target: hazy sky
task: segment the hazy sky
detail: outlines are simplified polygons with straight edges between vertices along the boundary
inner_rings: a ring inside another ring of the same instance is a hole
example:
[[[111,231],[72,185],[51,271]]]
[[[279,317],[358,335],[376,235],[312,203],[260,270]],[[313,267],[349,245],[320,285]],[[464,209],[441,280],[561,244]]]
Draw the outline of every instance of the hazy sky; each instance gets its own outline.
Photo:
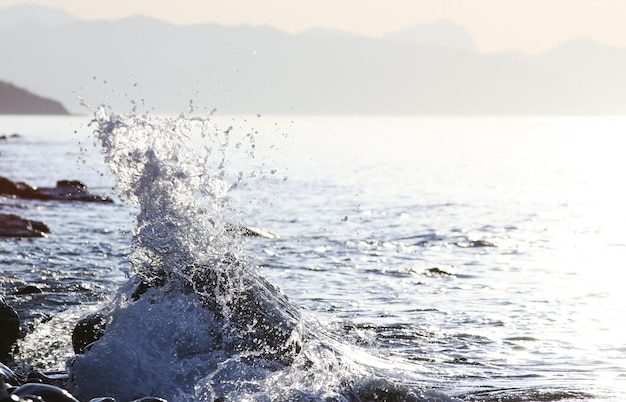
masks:
[[[355,32],[374,37],[410,26],[419,22],[450,19],[465,27],[474,37],[479,51],[488,52],[507,50],[519,50],[532,53],[548,49],[568,40],[583,37],[588,37],[604,44],[626,48],[626,0],[221,0],[104,0],[0,0],[0,8],[25,3],[41,4],[61,8],[79,17],[87,19],[114,19],[133,14],[142,14],[180,24],[208,22],[231,25],[237,24],[270,25],[287,32],[299,32],[311,27],[321,26]]]

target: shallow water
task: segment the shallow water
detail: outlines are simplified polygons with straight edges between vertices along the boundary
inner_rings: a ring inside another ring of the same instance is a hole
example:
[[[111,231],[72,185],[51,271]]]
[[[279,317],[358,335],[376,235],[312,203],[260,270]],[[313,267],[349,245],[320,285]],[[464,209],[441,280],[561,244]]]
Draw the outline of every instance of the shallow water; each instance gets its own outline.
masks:
[[[210,117],[216,128],[192,133],[191,147],[201,154],[208,143],[214,151],[207,162],[210,171],[222,171],[227,184],[239,183],[228,195],[232,209],[227,209],[224,219],[273,231],[277,238],[242,238],[243,252],[265,277],[278,286],[301,312],[307,329],[331,349],[310,347],[306,352],[350,357],[340,375],[363,387],[387,380],[423,391],[422,399],[501,400],[620,400],[626,387],[625,343],[621,334],[626,318],[621,269],[626,257],[624,195],[619,190],[624,164],[621,134],[626,126],[625,118],[563,119],[465,119],[366,117]],[[31,364],[47,370],[62,369],[71,353],[68,333],[78,317],[110,299],[132,269],[127,259],[137,207],[119,202],[101,205],[4,200],[2,210],[46,222],[53,230],[46,239],[0,241],[3,295],[21,314],[27,335],[20,343],[19,364]],[[113,195],[114,180],[103,163],[87,117],[63,118],[1,117],[2,132],[22,134],[0,144],[2,176],[50,187],[59,179],[80,179],[94,192]],[[324,368],[330,357],[325,355],[315,361],[311,382],[306,382],[305,368],[296,365],[268,376],[250,372],[249,394],[279,400],[286,385],[308,398],[333,397],[338,380]],[[211,393],[218,357],[213,354],[197,364],[207,367],[197,382],[197,400],[217,396]],[[16,290],[27,283],[42,287],[43,294],[17,295]],[[200,357],[180,361],[169,364],[181,373]],[[242,373],[243,367],[237,365],[221,372]],[[361,373],[358,368],[373,368],[375,375]],[[159,361],[145,356],[143,363]]]

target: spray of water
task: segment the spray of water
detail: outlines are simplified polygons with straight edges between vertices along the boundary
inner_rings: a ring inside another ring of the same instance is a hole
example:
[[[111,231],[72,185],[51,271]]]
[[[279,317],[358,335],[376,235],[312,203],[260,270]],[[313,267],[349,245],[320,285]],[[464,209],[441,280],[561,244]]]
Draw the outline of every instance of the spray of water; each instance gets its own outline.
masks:
[[[208,118],[188,117],[158,118],[135,115],[120,116],[101,106],[95,113],[94,132],[102,146],[102,153],[116,179],[118,196],[138,204],[137,223],[129,254],[132,276],[108,307],[101,311],[106,327],[103,336],[78,355],[68,361],[71,391],[82,399],[112,395],[120,402],[147,396],[158,396],[174,400],[214,401],[224,397],[230,400],[367,400],[391,394],[397,400],[421,400],[413,391],[371,374],[363,365],[345,357],[340,344],[304,322],[298,311],[277,288],[260,276],[246,258],[238,233],[228,222],[230,214],[228,193],[244,175],[238,174],[227,184],[225,156],[230,143],[231,129],[219,130]],[[192,135],[210,138],[215,142],[200,153],[190,146]]]

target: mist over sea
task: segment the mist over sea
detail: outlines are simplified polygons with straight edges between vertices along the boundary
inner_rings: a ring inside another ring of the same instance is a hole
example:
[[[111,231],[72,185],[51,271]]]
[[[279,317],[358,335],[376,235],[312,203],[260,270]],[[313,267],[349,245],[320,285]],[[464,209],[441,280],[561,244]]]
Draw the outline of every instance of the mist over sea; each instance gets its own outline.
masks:
[[[529,118],[215,115],[208,118],[216,127],[191,137],[190,149],[221,155],[206,169],[219,171],[229,186],[226,219],[233,224],[264,229],[275,237],[241,237],[241,246],[250,262],[299,309],[308,331],[328,337],[338,355],[346,355],[358,366],[372,368],[380,378],[422,391],[421,400],[501,401],[559,400],[620,401],[626,390],[626,295],[623,284],[626,249],[623,181],[626,117]],[[0,116],[0,134],[20,133],[0,143],[0,176],[38,186],[53,186],[58,179],[81,180],[95,193],[116,197],[113,205],[0,199],[0,211],[46,222],[52,232],[43,239],[0,239],[1,295],[19,312],[26,337],[20,340],[15,366],[64,371],[71,355],[70,333],[78,318],[110,302],[131,271],[128,259],[138,207],[114,193],[115,182],[100,152],[89,117]],[[326,380],[309,384],[296,366],[271,380],[254,380],[254,390],[272,400],[287,388],[308,400],[323,400],[335,384],[314,364],[310,375]],[[21,295],[16,291],[26,285],[39,286],[44,293]],[[146,139],[160,128],[144,126]],[[211,383],[197,384],[208,396]],[[175,370],[184,365],[174,359],[169,367]]]

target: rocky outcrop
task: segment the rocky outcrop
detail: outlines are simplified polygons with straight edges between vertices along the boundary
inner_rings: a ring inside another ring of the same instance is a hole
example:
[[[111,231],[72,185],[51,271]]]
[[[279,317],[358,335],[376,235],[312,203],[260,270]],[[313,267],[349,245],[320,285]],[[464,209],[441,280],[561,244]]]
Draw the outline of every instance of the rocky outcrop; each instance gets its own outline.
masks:
[[[36,200],[80,201],[87,202],[113,202],[109,197],[91,194],[87,189],[86,185],[79,181],[71,180],[61,180],[56,182],[56,187],[35,187],[23,182],[14,182],[9,179],[0,176],[0,195],[11,196],[17,198]]]
[[[50,229],[43,222],[22,218],[13,214],[0,214],[0,237],[17,237],[21,238],[36,237],[45,237],[46,233],[50,233]]]
[[[23,182],[14,182],[7,178],[0,176],[0,196],[30,200],[53,201],[69,201],[90,202],[109,203],[114,202],[109,197],[93,194],[89,192],[86,185],[79,181],[73,180],[61,180],[57,182],[55,187],[35,187]],[[0,237],[43,237],[51,231],[44,223],[37,221],[23,218],[13,214],[0,214]]]
[[[0,81],[0,114],[30,114],[53,115],[65,115],[69,114],[67,110],[60,102],[50,99],[44,98],[17,87],[12,84],[6,82]]]

